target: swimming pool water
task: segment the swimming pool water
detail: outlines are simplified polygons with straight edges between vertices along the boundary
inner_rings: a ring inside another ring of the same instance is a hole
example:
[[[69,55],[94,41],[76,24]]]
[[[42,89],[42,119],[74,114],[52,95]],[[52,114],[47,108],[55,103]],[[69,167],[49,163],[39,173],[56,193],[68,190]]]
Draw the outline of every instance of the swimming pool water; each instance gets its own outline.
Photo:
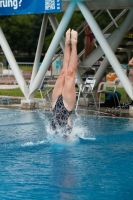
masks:
[[[133,119],[116,118],[92,116],[79,116],[73,115],[72,120],[74,128],[73,133],[74,131],[73,141],[68,141],[56,136],[50,131],[50,126],[49,122],[52,114],[41,111],[22,111],[16,110],[0,109],[0,199],[5,200],[9,199],[14,200],[24,199],[29,200],[40,200],[44,199],[53,200],[65,200],[63,199],[74,200],[128,200],[133,199]],[[85,138],[80,140],[79,136]]]

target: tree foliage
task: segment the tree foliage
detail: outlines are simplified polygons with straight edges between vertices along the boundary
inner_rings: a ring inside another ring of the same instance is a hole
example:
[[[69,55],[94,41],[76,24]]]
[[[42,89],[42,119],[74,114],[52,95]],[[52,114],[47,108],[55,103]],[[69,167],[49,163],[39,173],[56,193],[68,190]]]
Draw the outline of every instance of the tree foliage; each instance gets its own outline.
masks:
[[[29,55],[35,52],[37,47],[37,44],[41,27],[41,26],[43,15],[22,15],[20,16],[12,16],[0,17],[0,25],[12,50],[14,52],[18,54],[22,53],[23,52],[28,53]],[[52,32],[48,25],[48,27],[46,32],[46,36]]]
[[[8,16],[0,17],[0,24],[10,46],[13,52],[20,54],[21,53],[27,53],[30,55],[36,52],[37,44],[41,27],[41,26],[43,15],[39,14],[40,15],[30,15],[12,16]],[[74,13],[67,28],[76,29],[82,24],[85,20],[82,14],[78,11],[79,12],[74,12]],[[105,10],[96,20],[102,31],[111,21],[111,19]],[[54,35],[54,32],[49,22],[48,25],[45,39],[44,43],[43,50],[44,54],[47,50]],[[79,53],[83,48],[84,44],[84,32],[79,36],[78,41],[78,49]],[[63,12],[56,14],[57,19],[60,24],[60,22],[64,14]],[[120,11],[116,10],[112,10],[111,13],[114,18],[117,16]],[[125,16],[118,21],[118,26],[125,18]],[[113,26],[109,31],[108,29],[108,33],[112,32],[115,28],[115,26]],[[66,29],[64,32],[64,36],[66,34],[65,33]]]
[[[27,52],[31,47],[29,46],[30,32],[30,28],[32,20],[34,20],[34,15],[25,15],[21,16],[11,16],[1,17],[0,20],[0,24],[8,42],[12,50],[12,51],[20,53],[21,52]]]

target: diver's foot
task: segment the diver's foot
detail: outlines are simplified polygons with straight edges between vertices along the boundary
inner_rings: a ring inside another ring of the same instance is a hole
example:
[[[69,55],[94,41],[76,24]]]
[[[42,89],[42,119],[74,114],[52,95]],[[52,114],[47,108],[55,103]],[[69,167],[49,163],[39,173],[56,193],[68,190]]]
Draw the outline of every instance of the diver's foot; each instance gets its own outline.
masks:
[[[70,37],[71,39],[71,29],[69,28],[66,33],[66,41],[65,42],[66,44],[70,44],[71,40]]]
[[[71,34],[71,43],[73,44],[77,44],[77,39],[78,35],[77,31],[76,31],[72,29]]]

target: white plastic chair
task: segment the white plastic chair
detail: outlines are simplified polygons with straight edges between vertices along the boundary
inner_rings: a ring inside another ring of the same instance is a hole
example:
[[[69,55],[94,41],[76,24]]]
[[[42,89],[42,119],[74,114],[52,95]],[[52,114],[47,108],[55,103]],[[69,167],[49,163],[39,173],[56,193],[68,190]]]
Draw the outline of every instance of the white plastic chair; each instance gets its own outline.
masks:
[[[121,107],[120,106],[120,102],[118,96],[116,92],[117,85],[118,85],[120,81],[117,77],[114,81],[115,82],[101,82],[98,87],[97,93],[99,93],[99,112],[100,110],[101,97],[101,93],[108,94],[113,94],[113,98],[115,95],[118,102],[120,109]],[[108,87],[111,87],[112,89],[113,90],[108,90]],[[115,103],[115,99],[114,97],[114,101]]]
[[[75,111],[77,111],[79,103],[79,100],[81,96],[82,93],[84,100],[86,106],[87,108],[88,104],[86,101],[87,96],[91,94],[93,98],[94,103],[97,110],[97,106],[93,92],[94,86],[96,81],[95,77],[88,77],[85,81],[84,83],[79,85],[79,91],[77,93],[78,96],[77,99]],[[89,98],[88,99],[89,101]]]

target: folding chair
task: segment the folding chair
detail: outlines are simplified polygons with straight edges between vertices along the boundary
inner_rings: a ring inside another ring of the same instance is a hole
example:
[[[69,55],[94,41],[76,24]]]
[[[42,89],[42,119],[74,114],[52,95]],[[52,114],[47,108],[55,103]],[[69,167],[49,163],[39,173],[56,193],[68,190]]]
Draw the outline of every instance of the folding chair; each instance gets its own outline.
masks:
[[[76,105],[75,111],[77,111],[79,103],[79,100],[81,96],[82,93],[83,97],[86,107],[88,106],[89,100],[89,96],[88,98],[88,104],[86,101],[87,96],[88,96],[91,94],[93,98],[94,103],[97,110],[97,106],[93,92],[94,86],[96,81],[95,77],[88,77],[85,81],[84,83],[79,85],[79,91],[77,93],[78,95]]]
[[[108,94],[113,94],[114,101],[116,104],[115,99],[115,95],[120,108],[121,110],[120,101],[116,91],[117,85],[118,85],[120,81],[117,77],[114,81],[115,82],[102,82],[100,83],[97,91],[100,95],[99,96],[99,110],[100,112],[101,97],[101,93]],[[111,87],[112,89],[113,90],[108,90],[108,87]]]

